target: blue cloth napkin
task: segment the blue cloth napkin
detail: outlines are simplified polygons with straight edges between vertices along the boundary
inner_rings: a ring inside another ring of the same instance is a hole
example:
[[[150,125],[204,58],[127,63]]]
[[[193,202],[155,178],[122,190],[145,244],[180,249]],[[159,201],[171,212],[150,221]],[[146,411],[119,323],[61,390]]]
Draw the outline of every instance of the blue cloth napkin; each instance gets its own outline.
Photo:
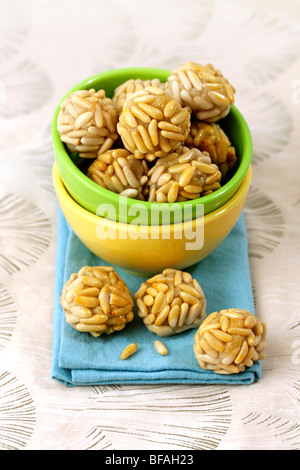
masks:
[[[252,367],[239,374],[219,375],[211,371],[201,370],[193,352],[195,329],[162,339],[169,352],[166,356],[158,355],[154,349],[154,340],[158,338],[155,334],[149,332],[138,316],[119,333],[102,336],[95,338],[89,334],[79,332],[67,324],[59,300],[63,286],[73,272],[77,272],[83,265],[105,265],[106,263],[88,250],[73,232],[59,208],[58,221],[53,340],[52,378],[68,386],[76,386],[110,384],[204,384],[251,384],[262,376],[260,362],[256,362]],[[207,314],[227,308],[234,307],[247,309],[254,313],[254,308],[248,258],[248,243],[243,213],[229,235],[217,249],[204,260],[187,269],[199,282],[205,294],[207,302]],[[145,281],[145,277],[132,274],[114,265],[115,270],[121,275],[133,295],[138,289],[141,283]],[[126,361],[120,359],[120,354],[127,345],[133,342],[138,343],[138,351]]]

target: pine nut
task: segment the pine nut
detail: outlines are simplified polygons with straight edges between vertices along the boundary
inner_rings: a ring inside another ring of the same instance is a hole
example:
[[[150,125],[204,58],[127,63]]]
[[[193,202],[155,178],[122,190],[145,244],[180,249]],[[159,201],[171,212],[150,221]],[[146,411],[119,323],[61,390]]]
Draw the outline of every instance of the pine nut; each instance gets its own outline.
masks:
[[[123,360],[127,359],[128,358],[134,354],[137,351],[138,347],[136,343],[131,343],[125,348],[121,354],[120,358]]]
[[[155,348],[157,352],[161,355],[166,355],[168,354],[168,350],[166,346],[159,340],[155,340],[154,343]]]

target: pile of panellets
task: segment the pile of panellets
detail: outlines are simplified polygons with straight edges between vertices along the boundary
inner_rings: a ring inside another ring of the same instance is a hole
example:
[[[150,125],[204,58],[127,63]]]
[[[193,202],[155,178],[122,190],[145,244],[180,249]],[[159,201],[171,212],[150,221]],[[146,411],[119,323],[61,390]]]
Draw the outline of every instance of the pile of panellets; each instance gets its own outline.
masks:
[[[86,174],[99,185],[123,196],[154,202],[174,202],[195,199],[206,195],[220,188],[227,180],[237,161],[235,150],[225,132],[217,122],[228,114],[233,103],[235,90],[226,78],[210,64],[203,65],[192,62],[187,62],[171,72],[165,84],[156,78],[151,80],[130,79],[117,87],[112,98],[107,98],[104,90],[79,90],[72,93],[61,103],[57,126],[60,137],[70,151],[77,153],[81,159],[92,159]]]
[[[72,275],[63,288],[60,300],[67,321],[73,328],[82,333],[88,333],[95,337],[118,333],[134,320],[134,299],[136,303],[138,316],[151,334],[160,337],[165,337],[181,333],[186,330],[198,328],[194,340],[194,354],[201,368],[221,374],[239,373],[265,357],[263,351],[266,346],[266,325],[249,311],[233,308],[212,313],[206,317],[206,301],[205,296],[197,280],[192,277],[190,273],[171,268],[167,268],[162,272],[143,282],[132,298],[130,292],[123,279],[109,266],[85,266]],[[127,359],[139,349],[135,340],[129,344],[120,355],[121,359]],[[162,355],[168,354],[168,350],[162,341],[156,339],[153,344],[157,352]]]

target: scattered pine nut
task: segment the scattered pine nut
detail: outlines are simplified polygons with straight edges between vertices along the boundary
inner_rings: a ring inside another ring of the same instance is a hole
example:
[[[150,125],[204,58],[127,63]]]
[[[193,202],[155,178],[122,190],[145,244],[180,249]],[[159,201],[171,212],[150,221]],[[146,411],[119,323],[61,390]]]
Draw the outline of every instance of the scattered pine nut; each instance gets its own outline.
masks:
[[[154,343],[155,348],[157,352],[161,355],[166,355],[168,354],[168,350],[166,346],[160,341],[159,340],[155,340]]]
[[[134,354],[137,351],[138,347],[136,343],[131,343],[124,349],[120,357],[123,361],[124,360],[128,358]]]

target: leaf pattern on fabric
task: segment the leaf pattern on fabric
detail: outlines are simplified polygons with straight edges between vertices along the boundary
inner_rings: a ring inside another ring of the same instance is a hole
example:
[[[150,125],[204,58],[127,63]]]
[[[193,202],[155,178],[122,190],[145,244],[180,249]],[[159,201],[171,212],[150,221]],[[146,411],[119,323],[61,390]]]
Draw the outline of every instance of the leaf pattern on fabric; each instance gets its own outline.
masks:
[[[209,386],[161,385],[145,386],[141,388],[134,386],[122,386],[118,389],[106,389],[106,393],[96,393],[98,387],[93,387],[93,395],[86,406],[86,412],[90,409],[101,408],[101,424],[96,422],[100,419],[95,413],[91,420],[94,424],[92,431],[101,430],[115,449],[123,449],[128,448],[131,431],[134,428],[134,448],[151,449],[155,448],[164,449],[186,449],[205,450],[216,449],[228,431],[232,417],[232,402],[227,388],[223,386]],[[106,418],[111,414],[118,417],[116,422]],[[147,416],[146,422],[143,417]]]
[[[35,428],[36,422],[36,409],[32,398],[26,386],[21,383],[12,373],[5,371],[0,374],[0,450],[21,450],[25,448],[31,438]]]
[[[266,12],[261,9],[254,10],[243,6],[236,2],[226,2],[226,14],[224,14],[224,3],[220,0],[215,0],[213,17],[206,27],[202,42],[197,41],[189,45],[189,56],[201,61],[214,64],[228,76],[237,90],[246,89],[250,87],[257,87],[273,81],[286,72],[297,61],[300,44],[300,31],[297,22],[287,21],[284,17]],[[211,42],[206,39],[213,37],[216,47],[212,47]],[[179,49],[184,49],[186,54],[188,47],[184,45]],[[233,21],[236,17],[239,21]]]
[[[296,16],[297,1],[260,4],[259,9],[236,0],[154,0],[151,4],[146,0],[75,0],[0,0],[0,125],[6,130],[0,134],[0,150],[5,156],[1,161],[0,214],[0,450],[38,449],[105,450],[130,449],[222,449],[226,448],[300,450],[300,435],[297,414],[300,400],[299,273],[299,218],[300,200],[298,180],[300,156],[297,129],[299,125],[298,81],[299,77],[300,23]],[[56,203],[51,178],[53,156],[50,146],[50,123],[52,111],[63,94],[82,79],[105,70],[129,66],[159,67],[171,70],[187,60],[213,64],[225,74],[236,88],[236,104],[249,123],[254,143],[253,182],[245,208],[254,299],[258,316],[268,325],[266,359],[262,364],[262,377],[259,383],[244,387],[186,386],[130,386],[110,385],[68,389],[50,379],[53,316],[52,294],[55,272],[55,247],[50,248],[56,224]],[[29,175],[38,179],[33,187],[41,190],[24,197],[17,196],[5,183],[8,163],[16,168],[14,183],[30,193],[32,180],[24,178],[21,168],[28,164]],[[49,197],[53,214],[46,213],[40,207],[49,207]],[[36,295],[38,284],[42,299]],[[282,190],[282,180],[287,190]]]
[[[280,243],[284,233],[284,218],[280,209],[269,196],[265,194],[259,189],[251,186],[245,207],[245,217],[249,241],[249,256],[261,259],[266,255],[272,252]]]
[[[247,122],[252,136],[253,144],[253,165],[268,158],[285,158],[279,154],[287,145],[290,139],[293,130],[292,117],[282,100],[270,93],[259,89],[250,89],[238,94],[236,105],[243,115]]]
[[[30,14],[27,3],[23,0],[0,0],[0,7],[1,11],[0,20],[0,64],[18,52],[29,32]]]
[[[13,194],[8,194],[0,199],[0,218],[1,222],[0,229],[0,274],[12,274],[35,263],[39,258],[47,249],[50,243],[52,233],[51,224],[49,220],[37,205]]]
[[[0,80],[2,91],[0,105],[0,118],[4,119],[13,118],[20,115],[28,114],[44,106],[49,99],[52,93],[52,83],[50,79],[43,69],[36,63],[28,59],[24,59],[21,61],[8,61],[0,71]]]
[[[17,314],[17,309],[14,301],[12,297],[5,287],[0,282],[0,351],[4,349],[11,338],[13,332],[16,326]]]
[[[261,450],[271,448],[267,443],[273,442],[273,449],[280,450],[299,450],[300,428],[299,423],[292,418],[290,419],[286,419],[277,414],[269,414],[266,412],[252,412],[241,420],[245,431],[247,427],[247,436],[251,436],[249,444],[250,448],[254,445]]]
[[[23,159],[32,169],[38,183],[46,192],[54,195],[55,193],[52,181],[52,170],[54,162],[54,156],[51,132],[51,124],[49,124],[33,139],[25,144],[20,152]]]

